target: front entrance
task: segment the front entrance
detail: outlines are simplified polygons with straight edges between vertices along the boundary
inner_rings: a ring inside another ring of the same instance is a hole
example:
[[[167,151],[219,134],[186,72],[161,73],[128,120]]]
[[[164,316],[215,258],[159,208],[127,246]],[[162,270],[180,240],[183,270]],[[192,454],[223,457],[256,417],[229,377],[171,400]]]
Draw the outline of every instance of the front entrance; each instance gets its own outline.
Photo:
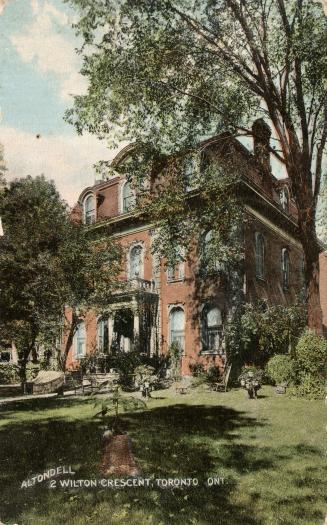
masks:
[[[134,344],[134,315],[131,309],[121,309],[116,311],[114,316],[113,339],[113,348],[125,352],[129,352],[133,350]]]

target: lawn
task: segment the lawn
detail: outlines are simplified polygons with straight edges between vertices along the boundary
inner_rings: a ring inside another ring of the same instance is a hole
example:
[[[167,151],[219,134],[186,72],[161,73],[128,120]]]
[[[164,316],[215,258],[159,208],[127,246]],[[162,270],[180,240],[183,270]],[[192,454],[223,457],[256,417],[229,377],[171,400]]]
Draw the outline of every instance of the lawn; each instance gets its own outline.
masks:
[[[327,407],[320,401],[308,401],[276,396],[273,389],[267,386],[262,389],[260,399],[248,400],[243,391],[235,389],[227,393],[215,393],[196,391],[186,395],[178,395],[168,390],[155,392],[156,399],[149,399],[147,410],[124,414],[124,423],[132,440],[134,454],[145,478],[196,478],[199,486],[168,489],[153,487],[114,489],[78,489],[48,488],[48,481],[29,488],[20,489],[22,481],[35,474],[60,465],[70,465],[76,473],[74,479],[101,478],[98,469],[100,458],[100,439],[99,422],[93,417],[94,411],[92,399],[83,398],[29,400],[0,407],[0,482],[1,486],[0,517],[5,524],[32,525],[83,525],[87,524],[134,525],[189,525],[230,525],[289,524],[322,525],[327,511],[326,422]],[[211,477],[224,478],[224,483],[209,487],[206,482]]]

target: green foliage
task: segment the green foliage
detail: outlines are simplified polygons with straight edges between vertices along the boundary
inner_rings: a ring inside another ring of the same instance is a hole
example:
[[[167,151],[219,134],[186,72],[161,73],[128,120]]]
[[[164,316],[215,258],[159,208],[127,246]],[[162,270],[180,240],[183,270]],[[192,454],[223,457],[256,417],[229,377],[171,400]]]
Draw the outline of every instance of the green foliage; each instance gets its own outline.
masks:
[[[324,397],[325,393],[325,388],[327,377],[327,343],[326,339],[309,330],[307,330],[300,338],[296,347],[295,355],[297,379],[296,384],[291,390],[290,394],[300,397],[305,397],[309,399],[320,399]]]
[[[282,353],[293,352],[299,335],[305,326],[305,313],[304,306],[300,304],[296,304],[288,307],[280,305],[269,306],[263,301],[256,304],[246,304],[240,319],[241,327],[241,340],[243,348],[240,351],[240,360],[244,362],[264,365],[271,356]]]
[[[130,396],[123,395],[118,385],[117,384],[111,394],[103,398],[96,400],[94,406],[96,408],[100,408],[100,411],[96,413],[94,417],[100,416],[105,419],[107,425],[109,425],[110,417],[113,413],[114,418],[111,424],[111,431],[116,434],[122,433],[121,422],[119,419],[120,412],[127,412],[125,411],[133,412],[144,409],[146,408],[146,404],[143,400]],[[100,386],[97,393],[101,392],[101,388]]]
[[[292,387],[291,388],[288,393],[291,397],[302,397],[308,399],[322,399],[325,397],[326,393],[324,382],[321,379],[310,374],[302,374],[300,383]]]
[[[176,377],[180,376],[181,372],[181,365],[182,351],[179,344],[176,342],[172,342],[169,348],[170,368],[171,366],[172,373],[172,377]]]
[[[326,59],[324,51],[326,26],[322,7],[309,0],[299,3],[292,1],[284,3],[274,0],[267,5],[259,0],[247,0],[245,9],[242,1],[221,0],[214,2],[206,0],[200,3],[194,0],[167,2],[99,0],[69,0],[78,10],[77,32],[84,40],[84,65],[82,72],[91,81],[87,95],[76,97],[74,109],[68,112],[67,119],[81,132],[86,129],[101,136],[110,136],[111,140],[136,140],[141,143],[160,144],[160,150],[176,150],[176,145],[190,145],[200,136],[209,136],[227,128],[232,130],[247,125],[249,117],[262,109],[262,98],[266,99],[268,111],[272,111],[270,78],[274,79],[274,108],[282,113],[283,103],[287,102],[287,118],[294,118],[294,124],[300,122],[299,100],[289,96],[297,90],[294,56],[301,64],[305,102],[309,108],[312,93],[317,94],[313,109],[317,111],[323,96]],[[279,78],[287,62],[289,68],[286,79]],[[320,122],[324,112],[318,111]]]
[[[40,370],[40,366],[33,363],[34,362],[28,362],[26,366],[26,377],[27,381],[31,381],[36,378]]]
[[[19,383],[20,378],[19,374],[19,370],[18,366],[11,364],[0,364],[0,384],[12,384]]]
[[[326,111],[326,18],[319,1],[273,0],[266,2],[259,0],[176,0],[172,1],[126,0],[67,0],[78,9],[79,19],[75,27],[78,35],[83,39],[82,53],[84,58],[82,73],[90,81],[87,95],[75,97],[74,107],[66,113],[66,119],[81,133],[86,130],[108,140],[112,146],[122,140],[133,141],[146,158],[141,161],[143,173],[151,173],[152,182],[155,175],[162,172],[164,178],[169,180],[169,173],[163,171],[164,158],[178,151],[192,155],[199,140],[228,131],[235,135],[252,136],[251,123],[259,116],[264,116],[273,124],[275,135],[271,153],[283,163],[292,184],[293,197],[300,213],[313,218],[298,221],[306,260],[306,284],[315,279],[311,270],[318,263],[319,249],[317,245],[314,220],[323,164],[323,156],[327,138]],[[225,222],[226,231],[231,231],[233,200],[228,197],[225,202],[202,207],[202,217],[188,209],[188,199],[184,199],[185,178],[175,164],[170,171],[177,171],[169,191],[156,200],[155,207],[148,206],[148,213],[158,217],[158,238],[153,247],[166,256],[170,265],[176,255],[178,243],[187,244],[197,237],[203,223],[214,225],[215,235],[213,262],[219,258],[222,262],[234,255],[233,243],[219,239]],[[159,170],[149,157],[149,151],[162,165]],[[206,170],[202,170],[201,188],[207,185]]]
[[[239,381],[248,379],[248,377],[251,377],[252,379],[261,383],[265,378],[264,370],[258,367],[251,365],[253,366],[243,366],[241,370],[241,372],[238,379]]]
[[[213,365],[211,366],[210,366],[207,372],[207,382],[210,383],[214,383],[218,381],[220,379],[221,375],[221,374],[218,367]]]
[[[191,374],[196,377],[197,376],[201,376],[206,373],[205,372],[204,365],[200,363],[196,363],[194,364],[190,364],[189,367]]]
[[[324,380],[327,378],[327,340],[311,331],[307,330],[300,338],[296,347],[295,354],[299,369],[299,374],[308,374]]]
[[[142,384],[144,381],[155,382],[155,368],[151,366],[147,365],[138,365],[134,370],[135,380],[138,384]]]
[[[275,355],[268,361],[267,366],[267,373],[269,378],[277,385],[285,383],[289,385],[289,384],[293,382],[295,378],[295,362],[290,355]]]
[[[3,220],[5,234],[0,240],[0,276],[1,284],[0,307],[1,314],[0,325],[2,333],[10,340],[15,340],[21,364],[23,381],[25,376],[24,368],[31,352],[35,356],[37,342],[48,348],[52,348],[62,329],[64,308],[68,304],[74,308],[81,307],[85,304],[101,307],[107,305],[112,285],[119,270],[120,250],[113,241],[100,239],[96,235],[92,240],[81,225],[72,222],[67,204],[61,199],[53,183],[42,177],[30,177],[13,181],[0,195],[0,214]],[[73,314],[73,321],[69,327],[65,325],[65,330],[75,331],[79,316]]]

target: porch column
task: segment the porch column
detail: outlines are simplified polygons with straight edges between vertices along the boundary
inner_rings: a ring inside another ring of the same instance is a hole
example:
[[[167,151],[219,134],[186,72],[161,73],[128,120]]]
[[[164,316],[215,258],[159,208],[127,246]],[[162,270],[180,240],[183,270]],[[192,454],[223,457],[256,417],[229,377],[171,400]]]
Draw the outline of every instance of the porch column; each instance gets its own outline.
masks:
[[[134,311],[134,321],[133,326],[134,338],[139,338],[140,324],[139,315],[138,311]]]
[[[114,316],[111,314],[108,318],[108,337],[109,351],[110,349],[113,341],[114,325]]]

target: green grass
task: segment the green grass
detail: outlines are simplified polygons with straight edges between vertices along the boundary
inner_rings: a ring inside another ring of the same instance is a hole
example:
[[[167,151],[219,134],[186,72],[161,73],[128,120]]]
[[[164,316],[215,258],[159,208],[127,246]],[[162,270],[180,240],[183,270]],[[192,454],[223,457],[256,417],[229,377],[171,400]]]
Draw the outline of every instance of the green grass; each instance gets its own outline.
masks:
[[[327,510],[326,419],[327,410],[322,401],[308,401],[276,396],[272,388],[264,387],[258,400],[248,400],[242,390],[233,390],[228,393],[193,392],[189,395],[176,395],[170,391],[155,392],[157,399],[149,400],[147,411],[124,414],[124,423],[132,440],[134,454],[144,477],[167,478],[193,477],[199,480],[199,487],[178,489],[140,488],[116,490],[104,489],[49,489],[46,483],[26,489],[20,489],[21,482],[30,476],[59,465],[71,465],[76,471],[76,479],[99,478],[100,438],[99,422],[92,417],[94,413],[92,401],[86,398],[28,400],[0,407],[0,517],[5,524],[16,522],[20,525],[83,525],[87,524],[140,525],[192,524],[197,525],[244,525],[289,524],[322,525]],[[225,478],[225,484],[207,488],[206,479],[214,475]]]

